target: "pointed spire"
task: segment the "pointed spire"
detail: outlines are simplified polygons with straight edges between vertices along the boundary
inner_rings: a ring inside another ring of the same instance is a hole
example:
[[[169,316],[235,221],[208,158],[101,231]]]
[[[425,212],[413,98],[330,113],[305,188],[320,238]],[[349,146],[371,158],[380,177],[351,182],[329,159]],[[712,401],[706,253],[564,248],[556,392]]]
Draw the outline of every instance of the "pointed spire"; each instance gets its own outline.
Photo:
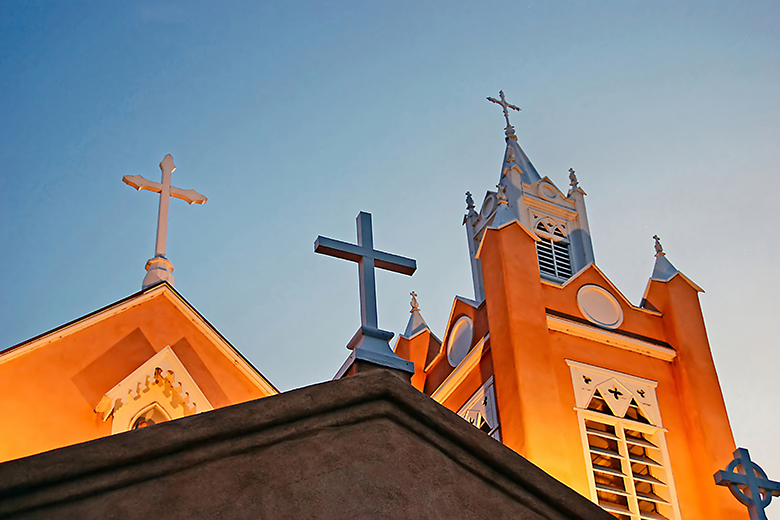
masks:
[[[541,179],[537,171],[519,145],[515,131],[509,120],[509,116],[508,109],[520,111],[520,108],[507,102],[504,95],[503,91],[499,91],[500,96],[500,100],[490,97],[486,99],[501,106],[506,121],[505,134],[505,139],[507,144],[502,168],[501,179],[505,176],[515,167],[519,170],[523,182],[530,185]]]
[[[667,282],[679,272],[666,257],[658,235],[654,235],[653,238],[655,242],[654,246],[656,259],[653,272],[651,276],[652,280]]]
[[[417,295],[413,290],[410,294],[412,298],[410,304],[411,304],[410,317],[407,326],[403,335],[408,338],[410,338],[423,330],[428,329],[430,330],[427,324],[421,314],[417,299]]]

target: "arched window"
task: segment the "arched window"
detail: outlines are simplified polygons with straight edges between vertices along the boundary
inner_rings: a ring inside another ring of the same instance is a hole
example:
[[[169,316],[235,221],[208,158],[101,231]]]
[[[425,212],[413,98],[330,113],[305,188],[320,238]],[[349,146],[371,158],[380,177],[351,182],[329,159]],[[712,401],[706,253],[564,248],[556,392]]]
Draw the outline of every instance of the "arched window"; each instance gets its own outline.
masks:
[[[570,254],[570,243],[562,227],[562,225],[548,218],[543,218],[536,223],[535,232],[540,239],[536,245],[540,271],[543,274],[562,279],[569,279],[572,275],[572,270]]]
[[[136,416],[133,420],[130,429],[134,430],[143,428],[164,422],[170,421],[171,419],[170,415],[156,402],[154,404],[148,407]]]

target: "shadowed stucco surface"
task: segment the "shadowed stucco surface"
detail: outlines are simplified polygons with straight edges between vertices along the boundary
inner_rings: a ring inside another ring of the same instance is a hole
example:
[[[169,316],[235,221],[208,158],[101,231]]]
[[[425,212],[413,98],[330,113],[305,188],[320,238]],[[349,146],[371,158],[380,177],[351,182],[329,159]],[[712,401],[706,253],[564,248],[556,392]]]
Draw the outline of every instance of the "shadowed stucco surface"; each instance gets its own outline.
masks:
[[[170,519],[201,518],[425,518],[610,519],[608,514],[393,375],[379,370],[135,431],[0,464],[0,516],[4,518],[60,518],[87,519],[164,517]]]

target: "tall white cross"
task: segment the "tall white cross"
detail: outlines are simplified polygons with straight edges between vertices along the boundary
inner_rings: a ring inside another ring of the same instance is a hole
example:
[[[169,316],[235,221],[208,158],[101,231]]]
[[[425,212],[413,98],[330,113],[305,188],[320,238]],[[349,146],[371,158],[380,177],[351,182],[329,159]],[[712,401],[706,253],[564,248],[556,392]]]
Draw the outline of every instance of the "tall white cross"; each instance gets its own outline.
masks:
[[[412,275],[416,270],[416,260],[376,250],[373,245],[371,214],[361,211],[357,217],[357,245],[319,236],[314,243],[314,252],[352,261],[358,263],[361,313],[361,327],[347,346],[353,351],[338,373],[336,379],[349,373],[350,368],[357,361],[403,371],[409,373],[414,373],[414,364],[397,356],[391,348],[388,342],[395,334],[378,329],[375,267],[408,275]]]
[[[173,267],[165,256],[166,250],[168,217],[170,196],[186,201],[189,204],[203,204],[207,202],[206,197],[192,189],[186,190],[171,186],[172,173],[176,170],[172,156],[168,153],[159,165],[162,172],[162,177],[160,183],[149,180],[139,175],[127,175],[123,177],[123,182],[140,191],[145,190],[160,194],[155,252],[154,257],[147,262],[146,268],[148,272],[141,287],[145,288],[159,281],[165,280],[172,284],[174,280],[172,273]]]

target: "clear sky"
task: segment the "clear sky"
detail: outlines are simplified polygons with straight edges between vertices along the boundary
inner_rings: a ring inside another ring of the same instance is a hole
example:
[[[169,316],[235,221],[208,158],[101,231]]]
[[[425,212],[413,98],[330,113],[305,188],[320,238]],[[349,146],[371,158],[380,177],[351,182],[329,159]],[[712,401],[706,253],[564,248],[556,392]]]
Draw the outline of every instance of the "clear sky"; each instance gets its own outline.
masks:
[[[485,100],[502,89],[524,112],[513,116],[520,143],[538,170],[565,189],[568,168],[575,168],[587,200],[597,264],[635,304],[639,302],[653,263],[652,234],[660,234],[670,262],[707,290],[701,297],[713,352],[736,438],[775,479],[780,479],[780,439],[778,298],[778,175],[780,168],[780,2],[700,2],[609,0],[477,2],[207,2],[20,2],[5,0],[0,6],[0,346],[7,347],[138,291],[147,259],[153,254],[158,197],[123,185],[122,175],[137,174],[159,179],[158,164],[168,152],[175,158],[174,185],[196,189],[210,198],[205,207],[172,200],[167,254],[175,266],[176,288],[279,388],[288,389],[330,379],[348,354],[344,347],[360,323],[356,265],[312,253],[317,234],[353,242],[358,211],[373,213],[376,248],[418,259],[418,272],[411,278],[391,273],[378,273],[380,327],[401,333],[408,317],[410,290],[417,291],[424,318],[441,337],[454,295],[472,296],[463,215],[466,189],[478,200],[498,181],[504,146],[501,109]]]

